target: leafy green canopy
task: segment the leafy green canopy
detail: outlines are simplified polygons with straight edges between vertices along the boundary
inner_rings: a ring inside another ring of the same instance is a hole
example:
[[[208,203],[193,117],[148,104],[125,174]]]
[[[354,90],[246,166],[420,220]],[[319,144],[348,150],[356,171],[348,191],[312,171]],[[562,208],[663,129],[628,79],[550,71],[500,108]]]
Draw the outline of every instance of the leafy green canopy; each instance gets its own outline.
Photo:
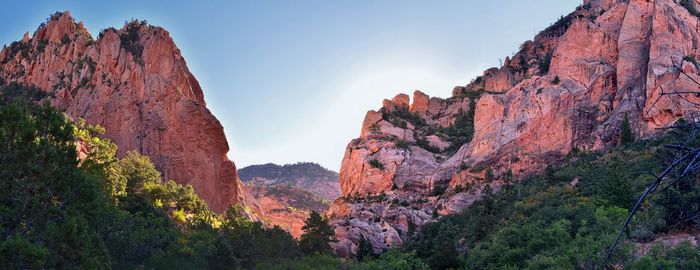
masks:
[[[292,258],[299,255],[296,242],[290,235],[278,228],[266,229],[258,222],[252,222],[240,207],[230,209],[225,217],[213,213],[195,193],[191,186],[182,186],[172,181],[162,182],[160,174],[148,158],[135,152],[130,152],[120,159],[116,158],[117,148],[111,141],[97,136],[104,132],[103,128],[86,125],[81,119],[74,123],[48,104],[36,105],[45,95],[39,90],[14,85],[0,86],[0,261],[5,269],[43,269],[48,268],[71,269],[131,269],[136,268],[159,269],[226,269],[253,268],[257,262],[274,258]]]

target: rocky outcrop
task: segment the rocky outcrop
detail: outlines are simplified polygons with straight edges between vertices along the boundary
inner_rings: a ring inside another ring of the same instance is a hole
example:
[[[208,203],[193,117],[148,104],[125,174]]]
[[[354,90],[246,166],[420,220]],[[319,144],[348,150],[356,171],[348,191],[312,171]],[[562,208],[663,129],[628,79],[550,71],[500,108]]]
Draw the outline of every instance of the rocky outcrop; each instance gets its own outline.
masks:
[[[348,256],[356,250],[356,242],[360,234],[371,240],[377,250],[399,244],[411,234],[407,228],[407,219],[419,230],[420,225],[433,220],[435,216],[459,212],[476,200],[486,183],[495,191],[505,182],[516,181],[526,175],[540,171],[548,164],[556,164],[573,149],[596,150],[618,144],[622,120],[628,116],[637,138],[647,138],[660,133],[658,128],[667,126],[697,110],[700,98],[694,94],[678,94],[688,91],[697,91],[699,46],[698,18],[674,0],[586,0],[579,8],[540,33],[531,41],[523,43],[518,53],[506,59],[502,67],[490,69],[467,85],[455,87],[449,99],[430,98],[426,110],[424,93],[417,93],[408,109],[404,94],[393,100],[385,100],[380,110],[369,112],[362,126],[361,136],[348,144],[340,172],[340,183],[344,197],[335,201],[328,214],[335,217],[336,232],[341,241],[334,246],[339,254]],[[464,112],[470,125],[462,124],[465,117]]]
[[[74,118],[84,118],[89,124],[99,124],[106,129],[106,136],[119,146],[119,156],[133,149],[149,156],[165,179],[172,179],[181,184],[191,184],[195,190],[209,205],[213,210],[221,212],[230,204],[242,203],[255,212],[260,212],[256,202],[239,180],[235,164],[226,157],[229,149],[221,124],[206,107],[202,90],[194,76],[190,73],[182,56],[166,30],[133,20],[121,29],[110,28],[101,32],[95,41],[81,23],[76,23],[68,12],[54,14],[30,36],[26,34],[22,41],[15,42],[0,52],[0,75],[5,81],[38,87],[51,94],[50,102]]]
[[[288,232],[297,239],[302,235],[302,228],[311,211],[323,212],[327,210],[329,203],[318,197],[309,191],[295,186],[289,183],[271,184],[268,179],[260,178],[256,178],[245,182],[254,197],[256,198],[263,212],[265,223],[270,226],[278,226]]]
[[[338,173],[324,168],[318,164],[309,162],[301,162],[294,164],[278,165],[269,163],[267,164],[247,166],[239,170],[240,177],[250,190],[259,203],[264,214],[266,223],[272,226],[279,226],[297,238],[301,236],[303,226],[311,211],[324,212],[328,209],[329,203],[339,197],[340,191],[338,180]]]

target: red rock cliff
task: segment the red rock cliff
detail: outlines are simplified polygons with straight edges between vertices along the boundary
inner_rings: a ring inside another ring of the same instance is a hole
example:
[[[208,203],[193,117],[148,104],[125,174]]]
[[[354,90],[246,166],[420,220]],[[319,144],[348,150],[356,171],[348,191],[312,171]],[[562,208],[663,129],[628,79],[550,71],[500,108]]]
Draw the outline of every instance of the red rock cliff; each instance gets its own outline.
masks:
[[[598,150],[618,143],[621,124],[625,115],[629,116],[635,135],[644,138],[657,135],[660,127],[666,127],[696,110],[700,98],[694,94],[662,95],[670,92],[697,91],[698,85],[692,81],[700,81],[697,63],[700,58],[700,20],[688,10],[699,10],[698,1],[689,1],[690,8],[672,0],[585,0],[582,6],[523,44],[517,54],[507,58],[503,66],[490,69],[466,86],[455,87],[451,99],[430,98],[417,91],[411,105],[406,94],[386,101],[380,111],[369,111],[362,125],[361,136],[347,146],[340,173],[340,182],[344,198],[337,200],[328,213],[335,216],[336,232],[341,241],[334,246],[341,256],[355,253],[357,239],[363,234],[378,250],[400,244],[418,227],[438,215],[460,211],[477,199],[486,181],[497,190],[502,181],[542,170],[548,164],[556,163],[573,149]],[[450,134],[457,134],[446,128],[460,118],[459,109],[473,114],[473,137],[470,142],[462,144]]]
[[[234,163],[227,158],[229,147],[221,124],[206,107],[202,91],[197,81],[187,68],[185,61],[166,30],[135,21],[127,24],[121,29],[105,29],[95,41],[81,23],[76,23],[68,12],[55,14],[30,37],[27,33],[23,40],[14,43],[0,52],[0,75],[5,81],[36,86],[52,94],[51,103],[71,116],[84,118],[88,123],[102,125],[106,130],[106,136],[119,146],[119,156],[131,150],[136,150],[150,157],[165,179],[172,179],[182,184],[191,184],[199,195],[216,211],[221,212],[230,204],[241,203],[259,212],[256,202],[240,182]]]

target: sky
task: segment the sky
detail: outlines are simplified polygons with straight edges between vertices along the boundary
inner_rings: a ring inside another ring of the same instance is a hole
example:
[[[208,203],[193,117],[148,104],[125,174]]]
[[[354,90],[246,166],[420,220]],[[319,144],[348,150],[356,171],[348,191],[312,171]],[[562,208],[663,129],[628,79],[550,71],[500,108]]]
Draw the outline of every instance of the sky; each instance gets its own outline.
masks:
[[[464,85],[490,67],[499,66],[501,61],[514,53],[521,44],[581,4],[582,0],[444,0],[436,1],[414,0],[381,0],[191,1],[78,1],[47,0],[43,1],[12,1],[4,4],[0,12],[0,45],[19,40],[26,31],[32,32],[54,12],[67,10],[95,36],[104,28],[121,26],[129,19],[140,19],[168,30],[203,89],[207,106],[222,123],[231,149],[228,155],[239,167],[270,162],[281,164],[311,161],[333,170],[339,170],[347,142],[359,136],[362,121],[367,111],[381,108],[382,100],[400,93],[412,94],[414,90],[420,90],[431,96],[449,97],[454,86]]]

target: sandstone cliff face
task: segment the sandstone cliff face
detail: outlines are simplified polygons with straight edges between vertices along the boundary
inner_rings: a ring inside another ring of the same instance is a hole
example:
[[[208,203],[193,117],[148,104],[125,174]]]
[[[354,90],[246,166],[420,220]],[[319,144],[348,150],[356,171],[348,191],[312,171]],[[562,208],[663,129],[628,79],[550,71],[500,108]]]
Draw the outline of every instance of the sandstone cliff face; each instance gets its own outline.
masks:
[[[271,185],[267,179],[258,178],[251,180],[245,182],[254,197],[256,198],[263,212],[265,223],[271,226],[278,226],[291,234],[294,238],[299,238],[302,233],[302,228],[312,211],[323,212],[327,210],[329,203],[321,199],[309,191],[289,184],[283,184]]]
[[[426,105],[424,93],[417,93],[410,105],[407,95],[400,95],[392,100],[385,100],[382,109],[368,113],[363,124],[360,138],[353,140],[347,147],[340,173],[340,184],[345,197],[336,201],[328,213],[335,217],[336,232],[341,240],[335,247],[340,256],[355,253],[357,240],[361,234],[370,239],[376,249],[384,249],[401,243],[420,225],[433,220],[435,216],[458,212],[479,198],[481,190],[487,183],[496,191],[502,183],[541,170],[548,164],[556,163],[573,149],[598,150],[618,143],[621,123],[627,114],[637,137],[644,138],[658,134],[658,128],[668,126],[695,110],[700,98],[692,94],[667,94],[672,92],[697,91],[699,48],[699,20],[687,8],[672,0],[586,0],[579,8],[522,45],[520,51],[507,59],[502,67],[490,69],[466,86],[454,87],[453,97],[446,99],[430,98]],[[453,153],[454,146],[448,142],[461,142],[447,135],[444,128],[457,121],[459,109],[473,113],[473,135]],[[404,123],[397,120],[396,108],[406,108],[398,116]],[[691,1],[689,5],[698,7],[698,1]],[[417,126],[412,123],[424,122],[424,126]]]
[[[248,166],[239,170],[240,177],[260,204],[267,224],[279,226],[297,238],[301,236],[303,226],[311,211],[323,212],[327,210],[330,202],[339,197],[340,189],[338,182],[338,173],[324,168],[318,164],[307,162],[283,165],[267,164]]]
[[[88,123],[102,125],[106,130],[106,136],[119,146],[119,156],[131,150],[136,150],[150,157],[165,179],[172,179],[182,184],[191,184],[195,190],[210,206],[213,210],[221,212],[230,204],[243,203],[254,211],[259,211],[257,204],[239,180],[235,165],[226,157],[229,149],[221,124],[206,107],[202,91],[197,81],[189,71],[184,60],[166,30],[135,21],[119,29],[105,29],[95,41],[81,23],[76,23],[68,12],[55,14],[31,36],[26,34],[22,41],[16,42],[0,51],[0,75],[5,81],[36,86],[52,94],[50,102],[72,117],[84,118]]]

